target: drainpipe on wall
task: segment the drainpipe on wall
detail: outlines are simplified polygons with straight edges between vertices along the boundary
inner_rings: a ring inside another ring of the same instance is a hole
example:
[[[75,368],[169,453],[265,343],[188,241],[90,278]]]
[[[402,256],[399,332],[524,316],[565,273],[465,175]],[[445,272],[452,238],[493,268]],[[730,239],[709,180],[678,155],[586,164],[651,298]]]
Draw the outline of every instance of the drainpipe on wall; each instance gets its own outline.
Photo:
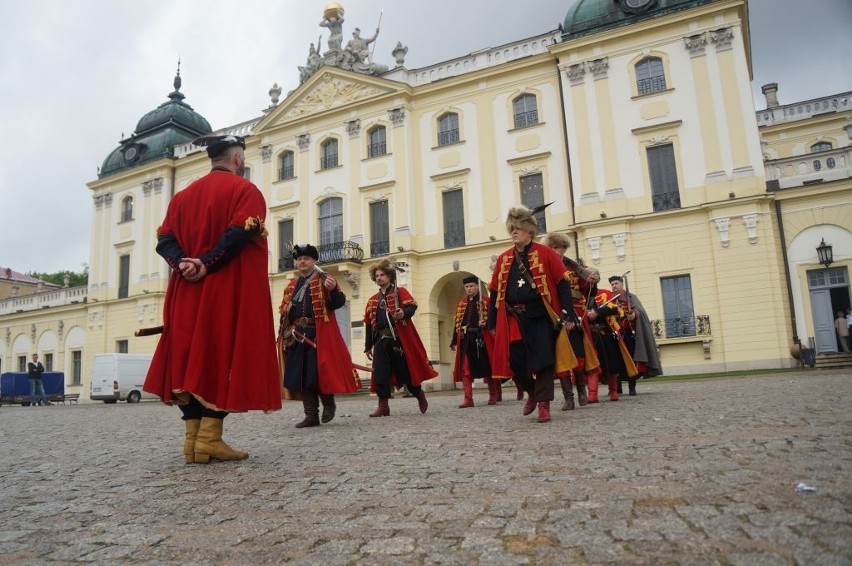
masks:
[[[777,198],[774,202],[775,212],[779,229],[779,234],[781,242],[781,248],[784,265],[785,279],[787,291],[788,306],[791,318],[793,344],[800,344],[800,340],[797,334],[797,330],[796,317],[793,299],[792,287],[790,270],[787,252],[787,246],[781,209],[781,203]]]

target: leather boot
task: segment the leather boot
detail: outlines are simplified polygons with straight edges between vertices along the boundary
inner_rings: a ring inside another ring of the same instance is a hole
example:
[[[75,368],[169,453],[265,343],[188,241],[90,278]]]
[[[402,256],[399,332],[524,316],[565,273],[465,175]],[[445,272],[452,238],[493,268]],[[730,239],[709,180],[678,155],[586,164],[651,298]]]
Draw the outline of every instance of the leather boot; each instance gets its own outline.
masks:
[[[550,401],[543,401],[538,404],[538,417],[537,422],[541,423],[551,422],[550,406]]]
[[[535,410],[536,406],[536,402],[533,394],[529,394],[529,396],[523,408],[523,415],[526,416],[530,414]]]
[[[462,379],[464,396],[463,401],[457,408],[467,408],[474,407],[474,403],[472,395],[472,385],[471,378],[463,375]]]
[[[321,394],[320,397],[323,407],[321,418],[321,422],[324,424],[328,423],[334,419],[336,412],[336,403],[333,394]]]
[[[369,414],[369,417],[375,417],[390,416],[389,405],[389,400],[386,398],[378,398],[378,405],[375,411]]]
[[[317,392],[312,390],[305,390],[303,393],[303,406],[305,418],[294,426],[298,428],[314,427],[320,425],[319,414],[319,397]]]
[[[503,399],[502,398],[502,381],[499,379],[493,378],[492,381],[494,385],[496,393],[496,399],[497,403],[501,403]]]
[[[585,372],[581,371],[576,371],[575,374],[578,402],[580,406],[585,406],[589,402],[586,390],[586,379]]]
[[[195,444],[201,421],[201,419],[190,419],[185,421],[185,439],[183,451],[185,458],[185,462],[188,464],[195,462],[194,456]]]
[[[619,395],[617,388],[619,377],[616,375],[609,375],[607,383],[608,383],[608,392],[610,401],[618,401]]]
[[[518,381],[513,378],[517,391],[516,396],[517,400],[523,400],[524,396],[524,391],[520,385],[519,385]]]
[[[564,398],[564,403],[561,409],[562,411],[573,410],[575,407],[572,383],[571,382],[570,377],[566,377],[559,380]]]
[[[623,395],[622,382],[619,376],[616,380],[617,388],[617,392],[619,395]]]
[[[598,403],[599,376],[600,374],[596,371],[586,375],[588,387],[588,403]]]
[[[418,403],[419,409],[422,414],[426,412],[428,408],[428,402],[425,395],[425,392],[421,389],[416,396]],[[471,406],[473,406],[472,403],[472,398],[471,401]]]
[[[204,416],[201,420],[194,447],[194,459],[195,463],[207,464],[212,459],[221,461],[242,460],[248,458],[248,453],[232,449],[231,447],[222,440],[223,419],[218,419]]]
[[[486,384],[487,382],[489,392],[488,405],[496,405],[498,401],[497,398],[497,385],[498,381],[490,378],[485,378]]]
[[[635,378],[632,378],[628,379],[628,391],[630,396],[634,396],[637,394],[636,389],[636,385],[637,381]]]

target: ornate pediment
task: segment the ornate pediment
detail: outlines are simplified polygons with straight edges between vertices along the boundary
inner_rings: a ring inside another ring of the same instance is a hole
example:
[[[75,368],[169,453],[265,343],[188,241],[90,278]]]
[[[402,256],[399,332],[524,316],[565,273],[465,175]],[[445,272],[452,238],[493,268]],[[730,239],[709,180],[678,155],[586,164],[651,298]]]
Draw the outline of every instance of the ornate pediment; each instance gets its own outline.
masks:
[[[303,86],[304,92],[294,92],[294,100],[284,102],[283,107],[270,118],[270,122],[277,123],[294,121],[308,116],[321,113],[394,92],[391,88],[345,76],[334,72],[318,73],[315,81],[309,81]]]

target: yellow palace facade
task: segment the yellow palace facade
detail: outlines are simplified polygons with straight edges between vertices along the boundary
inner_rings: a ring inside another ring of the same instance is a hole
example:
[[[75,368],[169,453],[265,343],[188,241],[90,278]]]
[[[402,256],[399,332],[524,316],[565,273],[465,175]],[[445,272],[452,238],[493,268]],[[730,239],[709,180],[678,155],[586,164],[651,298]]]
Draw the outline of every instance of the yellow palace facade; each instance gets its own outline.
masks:
[[[272,309],[294,273],[289,251],[295,242],[319,246],[322,267],[337,277],[349,301],[338,317],[357,362],[364,363],[361,319],[366,301],[377,289],[368,276],[369,263],[387,257],[404,268],[399,278],[420,304],[414,320],[440,376],[431,382],[432,389],[452,389],[450,341],[454,308],[469,273],[488,281],[496,256],[510,245],[503,222],[509,207],[553,202],[540,219],[546,231],[568,232],[576,243],[568,253],[599,269],[603,277],[625,274],[653,320],[664,368],[668,374],[791,367],[790,345],[814,337],[817,351],[833,351],[824,330],[826,313],[849,305],[848,269],[852,261],[849,93],[809,102],[811,111],[780,105],[770,88],[767,110],[754,111],[746,0],[679,0],[635,1],[573,0],[559,29],[419,69],[406,69],[402,44],[393,51],[398,65],[390,68],[341,50],[328,50],[302,69],[301,84],[279,102],[280,89],[270,90],[271,106],[254,120],[215,130],[185,102],[179,76],[167,101],[138,121],[135,132],[105,159],[98,179],[89,183],[94,206],[89,286],[74,300],[71,289],[0,300],[0,356],[3,371],[15,370],[33,353],[52,354],[54,369],[67,372],[67,390],[88,396],[88,369],[95,354],[114,351],[153,352],[157,337],[133,338],[135,328],[159,325],[169,269],[155,252],[155,232],[172,196],[209,170],[209,160],[190,140],[212,131],[247,136],[247,174],[267,198]],[[820,265],[815,249],[822,238],[833,245],[833,264]]]

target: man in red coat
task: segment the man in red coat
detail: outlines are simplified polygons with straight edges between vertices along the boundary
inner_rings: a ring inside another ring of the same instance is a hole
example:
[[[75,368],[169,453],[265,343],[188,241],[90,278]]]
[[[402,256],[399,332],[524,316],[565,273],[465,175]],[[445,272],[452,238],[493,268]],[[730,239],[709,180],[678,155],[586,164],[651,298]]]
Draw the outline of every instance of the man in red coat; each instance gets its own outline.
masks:
[[[494,405],[502,400],[501,381],[491,379],[490,351],[493,345],[493,336],[485,330],[488,300],[480,294],[480,281],[475,275],[463,278],[465,294],[457,305],[454,320],[454,331],[450,346],[455,353],[453,372],[454,383],[461,382],[463,386],[464,398],[459,408],[474,407],[473,394],[473,379],[482,378],[488,386],[489,392],[488,405]]]
[[[515,376],[516,382],[530,395],[522,413],[529,416],[538,405],[538,423],[551,421],[550,404],[554,397],[554,378],[556,362],[556,322],[563,324],[570,331],[578,321],[571,304],[571,289],[565,277],[566,269],[560,257],[549,247],[532,241],[538,230],[538,224],[534,216],[535,211],[522,207],[511,208],[505,223],[514,245],[500,255],[497,259],[489,288],[491,295],[487,327],[495,333],[495,344],[491,361],[494,378]]]
[[[424,414],[429,406],[421,386],[422,382],[437,376],[430,364],[423,344],[411,319],[418,308],[414,298],[406,289],[396,286],[396,267],[386,259],[370,265],[369,272],[371,278],[381,289],[367,301],[364,318],[366,341],[365,352],[368,358],[373,361],[371,388],[378,395],[378,407],[369,417],[390,416],[389,402],[392,384],[405,384],[409,392],[417,399],[420,412]]]
[[[167,404],[179,404],[185,423],[184,457],[187,463],[207,463],[211,460],[239,460],[247,458],[248,453],[232,449],[222,439],[222,423],[227,413],[254,410],[272,411],[282,408],[270,292],[267,274],[267,245],[264,221],[267,209],[263,196],[256,186],[243,178],[245,141],[237,136],[218,136],[197,140],[197,145],[205,145],[213,166],[211,172],[176,194],[170,201],[166,216],[158,230],[157,251],[172,269],[166,293],[163,314],[164,330],[156,349],[143,389],[157,395]]]
[[[342,336],[334,312],[345,305],[346,298],[335,279],[318,268],[316,264],[319,257],[317,247],[308,244],[303,246],[296,245],[292,252],[299,275],[284,290],[280,307],[282,333],[286,343],[285,356],[284,387],[294,393],[294,398],[301,396],[305,417],[295,428],[311,427],[330,422],[334,418],[336,409],[334,394],[354,393],[359,387],[357,374],[353,366],[350,353]],[[320,398],[323,405],[322,417],[320,422],[319,409]]]

